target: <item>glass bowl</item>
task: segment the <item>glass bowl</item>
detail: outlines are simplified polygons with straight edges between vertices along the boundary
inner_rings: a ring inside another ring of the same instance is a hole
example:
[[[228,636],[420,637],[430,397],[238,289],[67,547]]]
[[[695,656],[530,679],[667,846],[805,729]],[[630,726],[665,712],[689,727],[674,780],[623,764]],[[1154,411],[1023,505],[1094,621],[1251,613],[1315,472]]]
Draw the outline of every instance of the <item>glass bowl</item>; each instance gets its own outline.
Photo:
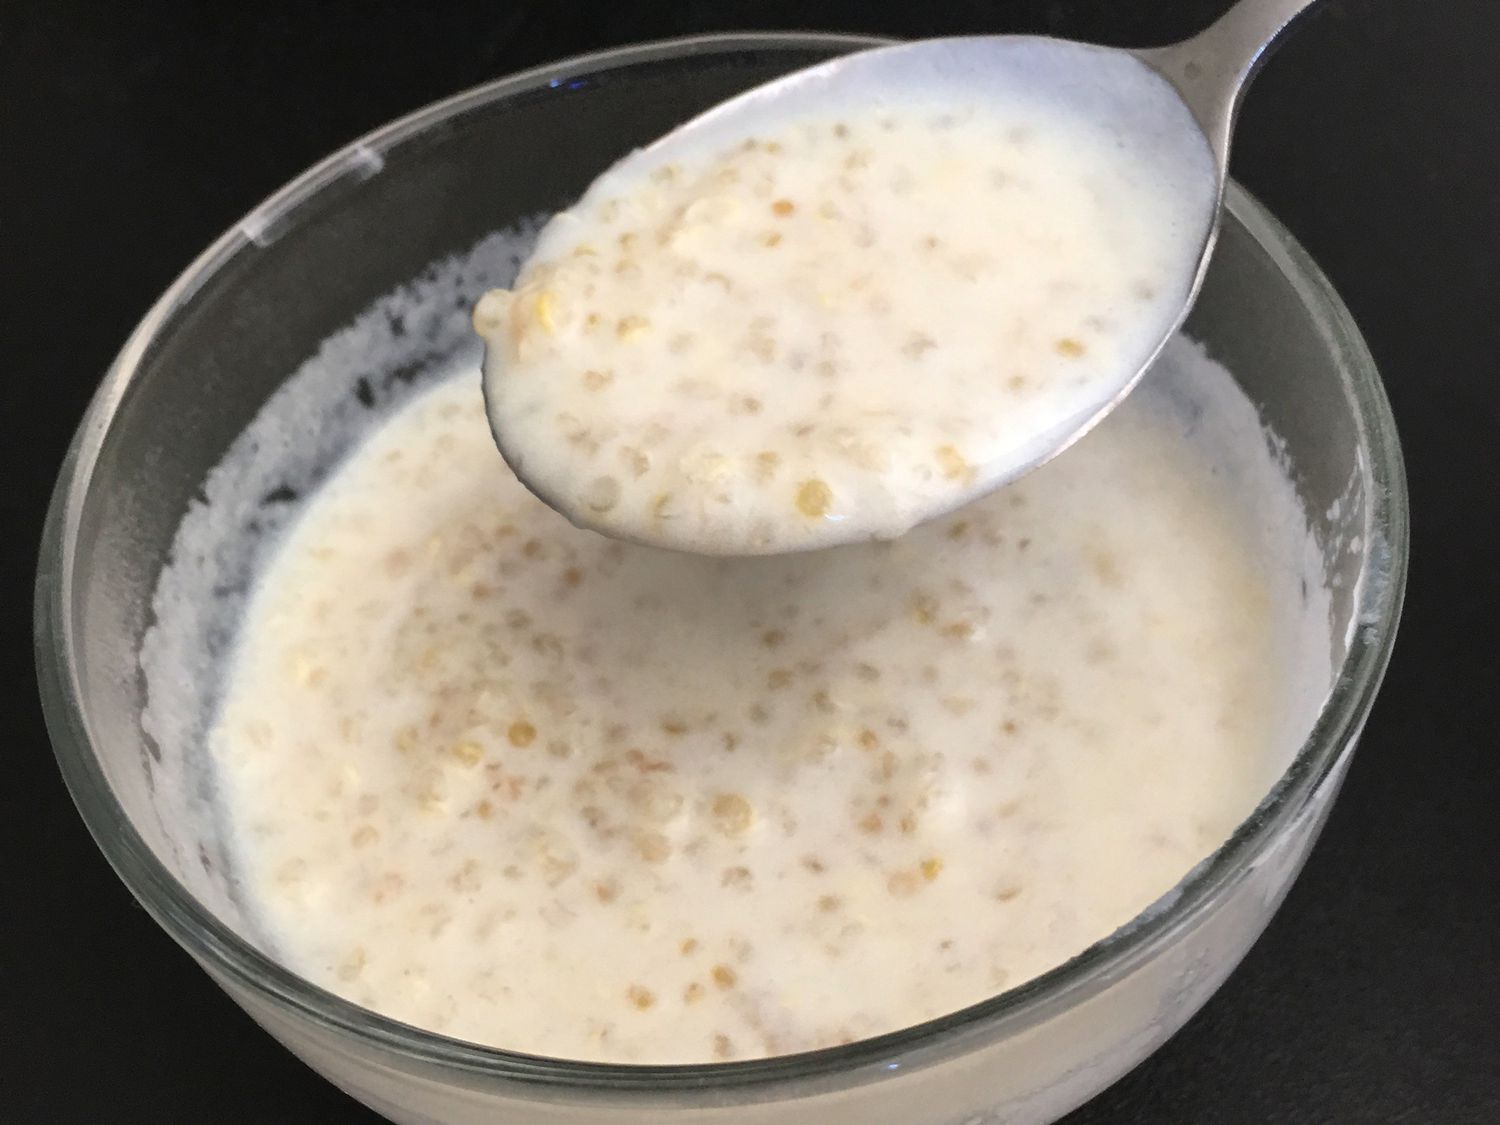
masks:
[[[1346,311],[1309,258],[1251,197],[1233,186],[1216,259],[1188,329],[1234,371],[1277,439],[1313,522],[1332,596],[1329,642],[1333,686],[1311,733],[1274,789],[1223,846],[1138,919],[1042,977],[942,1019],[846,1046],[759,1061],[687,1066],[594,1065],[486,1048],[414,1029],[330,995],[268,957],[237,901],[231,861],[213,830],[204,764],[190,747],[160,745],[142,729],[146,687],[137,653],[153,619],[153,592],[179,526],[225,451],[288,376],[315,355],[342,368],[351,402],[371,408],[473,340],[455,326],[486,281],[480,271],[445,294],[446,307],[414,324],[390,323],[386,353],[331,358],[327,339],[382,297],[429,277],[431,262],[470,250],[495,228],[562,206],[611,161],[707,105],[778,74],[879,40],[838,35],[758,34],[703,37],[603,52],[503,79],[425,109],[374,132],[305,173],[245,218],[195,261],[147,315],[105,377],[66,455],[45,529],[37,586],[36,649],[46,717],[64,778],[101,850],[149,913],[271,1034],[351,1095],[399,1123],[560,1122],[751,1122],[900,1125],[1051,1121],[1086,1100],[1157,1048],[1211,995],[1261,931],[1297,873],[1332,804],[1389,657],[1404,587],[1408,513],[1401,459],[1387,401],[1368,353]],[[245,559],[212,559],[213,598],[242,596],[249,573]],[[199,662],[211,666],[232,641],[232,623],[204,611]],[[183,685],[186,703],[209,715],[214,692]],[[266,512],[296,491],[281,487],[260,499]],[[317,416],[304,436],[320,441]]]

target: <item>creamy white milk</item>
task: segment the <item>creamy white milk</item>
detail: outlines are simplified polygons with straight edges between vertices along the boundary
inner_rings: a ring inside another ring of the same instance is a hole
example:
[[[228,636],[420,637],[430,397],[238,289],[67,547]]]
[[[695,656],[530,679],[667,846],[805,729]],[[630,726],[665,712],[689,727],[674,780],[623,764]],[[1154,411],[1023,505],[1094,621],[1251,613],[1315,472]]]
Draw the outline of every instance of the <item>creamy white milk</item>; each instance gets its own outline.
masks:
[[[285,963],[319,984],[403,1021],[476,1041],[559,1057],[647,1062],[741,1059],[823,1046],[902,1027],[973,1003],[1059,964],[1139,913],[1222,841],[1268,789],[1300,732],[1304,659],[1286,626],[1299,575],[1292,534],[1268,543],[1248,482],[1220,465],[1253,463],[1283,487],[1249,409],[1221,371],[1178,344],[1144,390],[1066,455],[1016,484],[896,540],[773,558],[717,559],[629,545],[575,529],[516,482],[495,452],[472,371],[427,392],[380,427],[310,501],[253,594],[211,742],[244,891]],[[1195,444],[1164,389],[1202,382],[1197,403],[1231,403],[1250,420],[1234,443]]]
[[[991,488],[1086,423],[1143,366],[1175,322],[1192,281],[1213,201],[1213,171],[1206,146],[1167,158],[1097,115],[1022,88],[1004,97],[960,87],[936,93],[917,87],[884,104],[814,104],[800,116],[751,120],[747,136],[722,127],[657,159],[629,158],[597,180],[577,204],[548,224],[514,288],[485,295],[474,321],[489,343],[485,391],[500,447],[523,480],[577,523],[638,541],[716,554],[771,553],[894,535]]]

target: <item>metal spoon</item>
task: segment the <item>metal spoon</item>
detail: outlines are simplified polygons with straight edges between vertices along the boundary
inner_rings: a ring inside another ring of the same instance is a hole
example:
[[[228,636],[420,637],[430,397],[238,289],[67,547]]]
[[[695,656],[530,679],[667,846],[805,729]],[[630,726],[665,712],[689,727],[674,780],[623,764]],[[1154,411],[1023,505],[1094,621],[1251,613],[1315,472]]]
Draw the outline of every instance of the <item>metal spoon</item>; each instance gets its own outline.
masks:
[[[1006,455],[982,467],[977,479],[938,498],[922,518],[933,519],[1031,471],[1076,442],[1124,399],[1180,327],[1201,287],[1218,230],[1233,126],[1246,87],[1291,23],[1317,0],[1242,0],[1198,36],[1164,47],[1128,51],[1039,36],[982,36],[924,40],[858,52],[792,73],[719,104],[622,160],[614,169],[651,168],[670,163],[679,152],[714,144],[717,134],[735,138],[798,111],[803,104],[834,93],[903,88],[932,74],[961,75],[982,93],[986,75],[1005,73],[1040,85],[1046,93],[1084,112],[1105,115],[1125,143],[1151,146],[1165,158],[1186,160],[1204,180],[1192,216],[1183,216],[1184,230],[1201,231],[1196,259],[1185,256],[1179,291],[1185,295],[1175,317],[1161,321],[1156,346],[1138,367],[1111,372],[1081,410],[1075,402]],[[622,537],[631,537],[539,488],[507,445],[507,419],[498,414],[487,367],[486,390],[491,426],[500,448],[527,486],[577,524]],[[645,540],[692,551],[698,544]],[[819,540],[819,546],[841,541],[836,532]]]

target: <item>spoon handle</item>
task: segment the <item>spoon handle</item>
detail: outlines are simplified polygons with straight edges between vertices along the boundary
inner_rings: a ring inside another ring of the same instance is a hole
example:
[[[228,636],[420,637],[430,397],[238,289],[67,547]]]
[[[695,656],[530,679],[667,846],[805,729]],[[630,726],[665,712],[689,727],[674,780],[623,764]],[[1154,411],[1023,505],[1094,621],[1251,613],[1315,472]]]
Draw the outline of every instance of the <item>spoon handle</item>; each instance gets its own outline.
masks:
[[[1266,58],[1295,20],[1320,0],[1239,0],[1224,16],[1198,35],[1173,45],[1135,52],[1173,83],[1207,135],[1221,168],[1226,166],[1230,138],[1242,94]]]

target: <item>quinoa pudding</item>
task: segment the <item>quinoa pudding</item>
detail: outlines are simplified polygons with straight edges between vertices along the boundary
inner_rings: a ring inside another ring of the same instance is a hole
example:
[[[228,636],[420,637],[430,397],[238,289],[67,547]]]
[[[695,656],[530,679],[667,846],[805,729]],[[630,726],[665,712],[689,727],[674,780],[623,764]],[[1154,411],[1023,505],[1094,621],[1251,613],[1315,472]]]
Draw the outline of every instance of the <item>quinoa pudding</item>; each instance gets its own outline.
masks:
[[[474,321],[487,340],[486,395],[498,443],[520,479],[575,522],[621,538],[713,554],[772,553],[896,535],[997,486],[1077,432],[1149,361],[1185,305],[1213,205],[1209,150],[1166,153],[1122,134],[1112,122],[1032,91],[977,95],[903,88],[754,120],[748,136],[723,127],[656,160],[643,153],[617,164],[547,226],[514,287],[485,295]]]
[[[742,1059],[810,1049],[897,1029],[974,1003],[1057,965],[1136,916],[1221,843],[1266,792],[1306,727],[1294,682],[1306,674],[1287,606],[1298,606],[1300,533],[1269,533],[1268,510],[1297,512],[1249,406],[1221,368],[1178,341],[1139,393],[1071,451],[1016,484],[892,541],[762,558],[719,559],[623,543],[575,528],[522,487],[495,452],[474,370],[459,371],[381,423],[310,500],[261,576],[248,606],[210,742],[241,884],[280,960],[319,985],[408,1023],[477,1042],[573,1059],[658,1063]]]

